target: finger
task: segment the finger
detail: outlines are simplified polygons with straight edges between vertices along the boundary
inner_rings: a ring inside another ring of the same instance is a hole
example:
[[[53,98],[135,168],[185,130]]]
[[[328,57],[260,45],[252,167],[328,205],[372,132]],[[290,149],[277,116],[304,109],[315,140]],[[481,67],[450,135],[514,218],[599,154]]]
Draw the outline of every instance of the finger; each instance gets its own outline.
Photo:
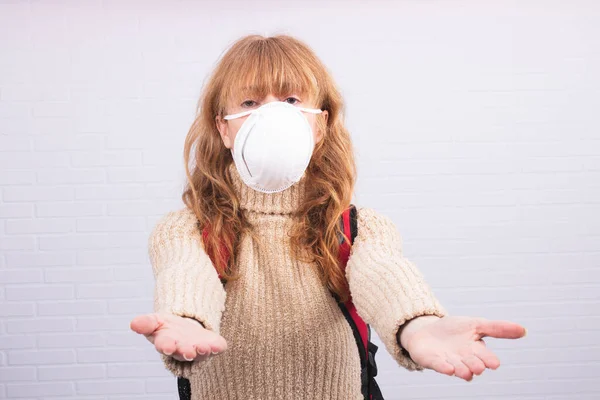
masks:
[[[195,346],[196,351],[198,355],[202,356],[209,355],[212,353],[212,349],[210,344],[208,343],[196,343]]]
[[[223,352],[228,348],[227,343],[225,339],[221,336],[215,333],[214,336],[210,342],[210,349],[213,354],[218,354]]]
[[[462,360],[465,365],[469,368],[472,373],[476,375],[480,375],[485,371],[486,367],[483,361],[474,355],[469,355],[471,356],[464,357]]]
[[[222,352],[227,349],[227,342],[222,336],[215,332],[207,329],[202,329],[202,333],[197,337],[194,344],[204,353],[210,353],[217,354]]]
[[[177,354],[184,358],[187,361],[192,361],[196,358],[198,354],[196,349],[194,345],[180,342],[178,342],[177,345]]]
[[[474,355],[480,359],[484,364],[487,368],[495,370],[500,366],[500,362],[497,356],[493,352],[486,348],[483,343],[479,346],[475,346]]]
[[[454,375],[458,377],[467,381],[472,381],[473,374],[470,369],[466,366],[458,356],[448,356],[447,361],[453,365],[455,370]]]
[[[130,328],[137,333],[142,334],[147,336],[152,334],[159,328],[164,324],[162,320],[157,314],[154,313],[137,316],[130,322]]]
[[[207,332],[207,334],[201,339],[195,343],[198,354],[202,355],[206,354],[211,355],[215,355],[224,352],[227,348],[227,343],[223,337],[215,333],[211,332]]]
[[[514,339],[523,338],[526,334],[526,329],[522,326],[516,323],[508,321],[493,320],[479,319],[476,330],[478,335],[482,337],[487,336],[497,338]]]
[[[455,371],[455,367],[450,363],[444,359],[442,358],[436,358],[431,362],[429,363],[430,369],[432,369],[437,372],[440,373],[451,376],[454,375]]]
[[[162,334],[158,335],[154,338],[154,344],[157,351],[168,356],[174,354],[177,350],[177,341],[171,337],[167,335]]]

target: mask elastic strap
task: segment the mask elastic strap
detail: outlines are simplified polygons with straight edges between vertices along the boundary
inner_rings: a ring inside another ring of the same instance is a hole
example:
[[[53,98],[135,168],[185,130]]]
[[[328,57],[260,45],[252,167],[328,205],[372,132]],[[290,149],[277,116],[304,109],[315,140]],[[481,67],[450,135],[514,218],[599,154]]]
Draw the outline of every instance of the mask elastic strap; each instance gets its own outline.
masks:
[[[235,114],[227,115],[222,118],[226,120],[236,119],[250,114],[254,112],[256,110],[248,110],[250,111],[246,111]]]
[[[299,110],[310,113],[314,114],[318,114],[322,112],[322,110],[321,109],[317,109],[305,108],[298,107]]]
[[[257,110],[259,108],[251,110],[242,112],[236,114],[232,114],[224,116],[223,119],[228,120],[236,119],[250,114]],[[304,112],[315,114],[319,114],[323,111],[320,109],[313,109],[309,108],[295,107]]]

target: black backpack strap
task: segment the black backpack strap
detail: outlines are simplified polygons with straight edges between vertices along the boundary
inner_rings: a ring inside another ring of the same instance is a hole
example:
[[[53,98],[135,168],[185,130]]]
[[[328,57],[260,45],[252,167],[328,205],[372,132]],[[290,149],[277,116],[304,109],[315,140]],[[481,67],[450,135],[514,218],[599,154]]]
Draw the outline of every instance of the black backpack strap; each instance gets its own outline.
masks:
[[[338,302],[338,305],[344,316],[351,328],[359,354],[360,359],[361,373],[361,391],[363,396],[365,400],[369,400],[369,384],[368,363],[368,359],[364,351],[361,351],[364,347],[360,334],[354,322],[354,321],[344,303]]]
[[[177,381],[177,382],[179,397],[180,400],[191,400],[191,387],[190,382],[187,378],[179,377],[178,376]]]
[[[370,400],[384,400],[382,393],[375,379],[377,375],[377,366],[375,360],[375,355],[379,347],[377,346],[369,340],[368,347],[368,357],[369,357],[367,369],[369,379],[369,386]]]
[[[356,237],[358,233],[357,209],[354,205],[350,205],[350,216],[351,238],[351,244],[354,243]]]

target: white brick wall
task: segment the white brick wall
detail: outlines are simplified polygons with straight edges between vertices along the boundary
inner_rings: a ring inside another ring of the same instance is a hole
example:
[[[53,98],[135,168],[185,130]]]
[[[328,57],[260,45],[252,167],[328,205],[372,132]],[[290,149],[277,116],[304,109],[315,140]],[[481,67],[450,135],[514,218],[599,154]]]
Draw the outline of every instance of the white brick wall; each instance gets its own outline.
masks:
[[[409,373],[396,367],[383,350],[378,354],[381,386],[388,399],[598,399],[600,367],[600,159],[600,6],[594,1],[547,2],[413,1],[344,2],[338,1],[286,2],[285,8],[274,2],[113,1],[0,1],[0,398],[18,399],[153,400],[176,399],[175,384],[148,343],[127,329],[131,317],[151,310],[153,281],[145,250],[148,232],[161,214],[181,206],[182,146],[203,81],[226,46],[243,34],[289,32],[307,41],[329,66],[347,101],[347,122],[356,144],[360,175],[355,202],[384,211],[394,219],[403,234],[406,254],[419,265],[450,312],[515,320],[529,327],[529,337],[518,342],[490,342],[504,366],[469,383],[431,373]]]

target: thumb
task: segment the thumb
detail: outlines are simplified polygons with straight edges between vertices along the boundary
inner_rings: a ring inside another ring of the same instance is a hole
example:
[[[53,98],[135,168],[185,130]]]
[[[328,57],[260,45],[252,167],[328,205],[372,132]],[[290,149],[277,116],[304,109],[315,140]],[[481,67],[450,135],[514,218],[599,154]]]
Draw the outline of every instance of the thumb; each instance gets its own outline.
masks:
[[[164,325],[164,321],[160,318],[158,314],[152,313],[138,316],[133,319],[130,323],[130,329],[139,334],[142,334],[146,336],[152,335],[154,332]]]
[[[494,320],[478,319],[477,333],[482,337],[488,336],[489,337],[509,339],[516,339],[524,337],[528,331],[524,327],[516,323],[508,321]]]

